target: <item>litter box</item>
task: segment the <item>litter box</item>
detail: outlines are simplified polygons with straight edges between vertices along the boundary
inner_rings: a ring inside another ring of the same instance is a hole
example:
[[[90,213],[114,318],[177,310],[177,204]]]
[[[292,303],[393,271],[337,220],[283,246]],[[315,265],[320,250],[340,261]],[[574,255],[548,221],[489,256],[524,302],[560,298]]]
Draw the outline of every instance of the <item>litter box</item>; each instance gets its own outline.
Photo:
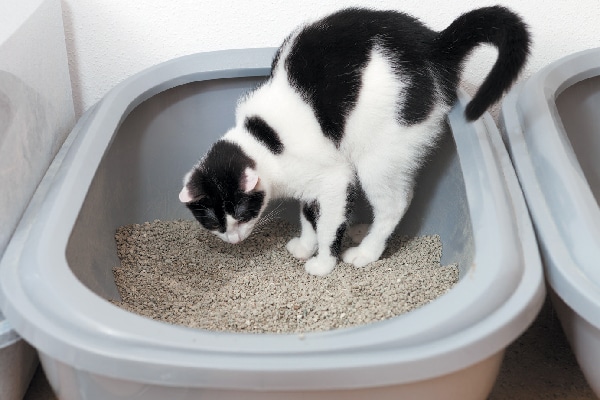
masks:
[[[541,264],[529,216],[501,138],[489,114],[474,123],[466,123],[462,113],[469,98],[463,94],[450,116],[450,131],[422,173],[413,203],[399,228],[406,235],[440,234],[444,249],[442,264],[459,263],[461,278],[452,290],[419,309],[395,318],[353,328],[302,334],[250,334],[213,332],[162,323],[124,311],[106,300],[119,298],[111,271],[118,263],[113,233],[118,226],[158,219],[193,219],[177,198],[183,174],[234,121],[234,107],[239,96],[262,81],[268,73],[274,49],[249,49],[198,54],[172,60],[141,72],[118,85],[80,119],[51,166],[19,226],[0,265],[0,305],[15,329],[37,349],[48,380],[61,400],[174,399],[317,399],[486,399],[496,378],[506,346],[521,334],[536,317],[545,296]],[[292,223],[298,215],[297,204],[286,204]]]
[[[600,272],[598,265],[600,253],[600,47],[568,56],[545,67],[521,85],[512,90],[502,104],[502,126],[534,223],[540,246],[551,297],[565,333],[585,376],[596,395],[600,396]]]

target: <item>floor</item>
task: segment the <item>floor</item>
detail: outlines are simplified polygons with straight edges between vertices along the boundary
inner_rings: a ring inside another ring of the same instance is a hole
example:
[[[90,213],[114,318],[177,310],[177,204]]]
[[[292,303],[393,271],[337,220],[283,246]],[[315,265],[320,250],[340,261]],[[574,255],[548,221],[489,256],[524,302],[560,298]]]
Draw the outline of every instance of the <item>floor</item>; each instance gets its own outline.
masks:
[[[573,400],[597,400],[584,378],[567,343],[553,309],[547,302],[533,325],[517,340],[508,348],[501,372],[489,400],[543,400],[550,399]],[[58,400],[53,394],[40,368],[36,374],[26,395],[24,400]]]

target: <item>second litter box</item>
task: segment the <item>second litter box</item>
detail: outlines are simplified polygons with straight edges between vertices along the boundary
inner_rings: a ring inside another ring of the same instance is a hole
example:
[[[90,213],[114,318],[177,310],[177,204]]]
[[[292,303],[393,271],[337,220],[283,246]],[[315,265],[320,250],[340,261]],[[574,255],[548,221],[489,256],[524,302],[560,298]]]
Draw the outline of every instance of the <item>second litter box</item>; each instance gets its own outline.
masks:
[[[547,66],[509,93],[502,105],[502,126],[537,232],[552,300],[564,331],[585,376],[596,395],[600,396],[600,244],[600,48],[570,55]]]

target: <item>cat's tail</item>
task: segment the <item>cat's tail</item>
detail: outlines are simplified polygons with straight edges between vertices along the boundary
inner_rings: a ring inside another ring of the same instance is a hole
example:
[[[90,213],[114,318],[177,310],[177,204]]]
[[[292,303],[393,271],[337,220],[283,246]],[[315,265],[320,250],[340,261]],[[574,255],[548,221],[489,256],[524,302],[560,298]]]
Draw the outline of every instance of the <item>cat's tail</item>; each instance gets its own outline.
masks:
[[[477,9],[463,14],[437,36],[434,42],[434,52],[443,58],[444,64],[450,63],[451,68],[456,68],[454,73],[461,70],[462,65],[470,51],[480,44],[490,44],[498,48],[498,56],[494,65],[470,103],[466,106],[465,115],[468,121],[472,121],[477,119],[494,103],[499,100],[515,81],[524,66],[529,53],[530,37],[526,25],[518,15],[501,6],[494,6]]]

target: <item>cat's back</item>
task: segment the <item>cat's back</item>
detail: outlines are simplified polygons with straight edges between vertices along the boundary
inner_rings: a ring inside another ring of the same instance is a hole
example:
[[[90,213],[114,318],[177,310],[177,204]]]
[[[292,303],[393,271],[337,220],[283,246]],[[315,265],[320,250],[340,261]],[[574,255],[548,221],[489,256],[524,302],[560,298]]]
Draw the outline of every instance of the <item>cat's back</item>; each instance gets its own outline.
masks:
[[[416,62],[428,51],[427,46],[436,34],[417,19],[400,11],[388,10],[376,10],[361,8],[344,9],[301,27],[291,34],[281,47],[273,63],[274,67],[283,61],[291,76],[298,79],[307,78],[322,79],[324,72],[331,72],[325,75],[341,75],[343,71],[365,65],[373,48],[377,46],[392,52],[399,52],[409,61],[413,58]],[[285,55],[284,60],[279,56]],[[354,60],[350,64],[347,60]]]
[[[433,84],[432,78],[422,72],[428,70],[429,44],[436,34],[412,16],[396,11],[383,11],[358,8],[351,8],[339,11],[315,22],[306,25],[295,31],[280,48],[273,62],[273,71],[285,71],[288,82],[312,108],[324,134],[337,145],[341,142],[347,117],[356,105],[363,84],[362,75],[372,58],[375,51],[384,57],[395,74],[393,78],[400,79],[404,76],[424,87]],[[423,93],[424,100],[419,106],[426,105],[420,108],[415,115],[405,114],[410,118],[410,122],[418,122],[428,112],[427,101],[428,93]],[[413,76],[415,71],[420,71],[420,76]]]

